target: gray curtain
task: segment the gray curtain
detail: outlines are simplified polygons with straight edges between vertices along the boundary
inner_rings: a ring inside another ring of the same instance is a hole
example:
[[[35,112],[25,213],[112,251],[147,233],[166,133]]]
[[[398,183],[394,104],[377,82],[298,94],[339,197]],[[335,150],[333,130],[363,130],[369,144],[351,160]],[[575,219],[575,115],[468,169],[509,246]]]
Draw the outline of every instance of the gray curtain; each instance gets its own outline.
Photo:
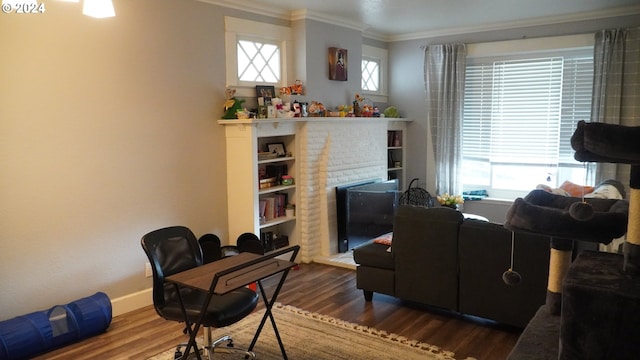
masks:
[[[619,29],[601,30],[595,34],[594,59],[594,85],[592,105],[591,121],[630,126],[640,126],[640,28],[632,29]],[[605,179],[614,178],[623,181],[629,178],[629,165],[601,163],[596,166],[596,183]]]
[[[456,195],[461,193],[462,189],[460,174],[462,137],[462,114],[466,58],[466,46],[462,44],[444,44],[425,46],[424,76],[427,104],[427,120],[431,130],[431,139],[435,160],[436,194],[442,194],[446,192]]]

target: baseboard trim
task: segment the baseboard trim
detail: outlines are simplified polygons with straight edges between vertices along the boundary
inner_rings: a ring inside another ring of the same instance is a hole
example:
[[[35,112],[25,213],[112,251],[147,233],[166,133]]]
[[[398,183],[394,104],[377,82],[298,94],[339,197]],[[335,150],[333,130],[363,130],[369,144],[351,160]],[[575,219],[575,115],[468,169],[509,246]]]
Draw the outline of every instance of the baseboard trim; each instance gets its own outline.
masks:
[[[143,290],[120,297],[111,300],[112,308],[112,316],[116,316],[148,306],[153,304],[152,295],[152,288]]]

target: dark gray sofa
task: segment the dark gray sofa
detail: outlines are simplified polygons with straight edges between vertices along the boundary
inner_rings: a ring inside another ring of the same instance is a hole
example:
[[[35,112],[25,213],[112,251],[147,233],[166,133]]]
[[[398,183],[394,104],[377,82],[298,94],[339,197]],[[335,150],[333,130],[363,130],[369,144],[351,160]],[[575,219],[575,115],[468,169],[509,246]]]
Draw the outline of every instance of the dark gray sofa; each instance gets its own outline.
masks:
[[[387,252],[389,246],[371,241],[354,250],[354,258],[357,265],[357,287],[363,290],[366,301],[371,301],[374,293],[386,294],[409,301],[445,309],[458,313],[472,315],[519,327],[525,327],[540,306],[545,303],[549,263],[549,237],[523,233],[515,233],[514,270],[521,274],[522,282],[516,286],[507,286],[502,279],[502,275],[510,266],[512,233],[499,224],[473,219],[465,219],[461,212],[443,207],[429,208],[407,205],[401,205],[394,218],[392,252]]]

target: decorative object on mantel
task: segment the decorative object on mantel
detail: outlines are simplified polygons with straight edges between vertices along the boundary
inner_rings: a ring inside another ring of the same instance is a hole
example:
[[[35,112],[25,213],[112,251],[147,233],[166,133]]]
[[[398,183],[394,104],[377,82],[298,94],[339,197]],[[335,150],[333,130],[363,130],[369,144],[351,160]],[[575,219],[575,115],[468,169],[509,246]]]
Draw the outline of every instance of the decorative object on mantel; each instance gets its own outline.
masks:
[[[256,85],[256,95],[258,99],[262,98],[264,102],[264,105],[268,105],[271,103],[271,99],[275,97],[275,86]],[[260,100],[257,101],[260,102]]]
[[[341,117],[353,116],[353,106],[347,105],[341,105],[337,107],[338,116]]]
[[[384,109],[383,113],[385,117],[396,118],[400,117],[397,109],[395,106],[391,106]]]
[[[237,99],[235,96],[236,90],[228,87],[225,91],[226,101],[224,107],[225,112],[222,119],[235,119],[239,117],[237,115],[238,111],[243,112],[242,105],[245,101],[244,99]]]
[[[445,193],[442,195],[437,197],[438,202],[443,206],[448,207],[453,209],[457,209],[458,205],[464,203],[464,198],[460,195],[456,195],[454,196],[447,193]]]
[[[280,95],[304,95],[304,91],[303,84],[301,80],[296,80],[294,84],[292,85],[280,88]]]
[[[320,117],[324,116],[325,110],[325,108],[323,104],[319,102],[313,101],[309,105],[307,111],[308,109],[308,116],[315,117]]]
[[[353,100],[353,105],[354,113],[356,117],[369,117],[373,116],[374,112],[374,107],[370,100],[366,98],[358,93],[356,93],[354,102]]]
[[[355,98],[353,101],[353,112],[356,117],[369,117],[373,116],[374,110],[373,103],[368,99],[361,95],[356,92]]]
[[[343,81],[347,81],[348,77],[347,70],[347,49],[342,49],[334,47],[329,47],[329,79],[332,80]]]

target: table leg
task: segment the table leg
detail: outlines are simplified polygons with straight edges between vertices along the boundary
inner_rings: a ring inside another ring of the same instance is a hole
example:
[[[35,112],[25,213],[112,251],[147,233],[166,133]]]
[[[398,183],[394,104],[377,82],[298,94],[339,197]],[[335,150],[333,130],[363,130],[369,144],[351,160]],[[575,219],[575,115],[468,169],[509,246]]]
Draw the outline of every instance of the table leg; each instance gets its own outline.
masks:
[[[282,276],[270,300],[269,301],[267,297],[261,281],[257,281],[260,292],[266,307],[265,313],[250,345],[247,351],[252,351],[268,318],[270,319],[275,334],[283,356],[284,360],[288,359],[285,349],[278,330],[271,310],[277,299],[277,297],[282,287],[290,269],[286,269],[282,274]]]
[[[184,353],[181,359],[187,360],[189,355],[192,348],[195,349],[195,353],[198,360],[202,360],[199,350],[197,348],[196,338],[203,319],[213,294],[208,293],[201,310],[199,319],[197,320],[195,324],[191,322],[185,308],[180,289],[178,284],[174,284],[176,291],[178,295],[178,298],[185,321],[187,331],[189,334],[189,341],[186,348]]]

